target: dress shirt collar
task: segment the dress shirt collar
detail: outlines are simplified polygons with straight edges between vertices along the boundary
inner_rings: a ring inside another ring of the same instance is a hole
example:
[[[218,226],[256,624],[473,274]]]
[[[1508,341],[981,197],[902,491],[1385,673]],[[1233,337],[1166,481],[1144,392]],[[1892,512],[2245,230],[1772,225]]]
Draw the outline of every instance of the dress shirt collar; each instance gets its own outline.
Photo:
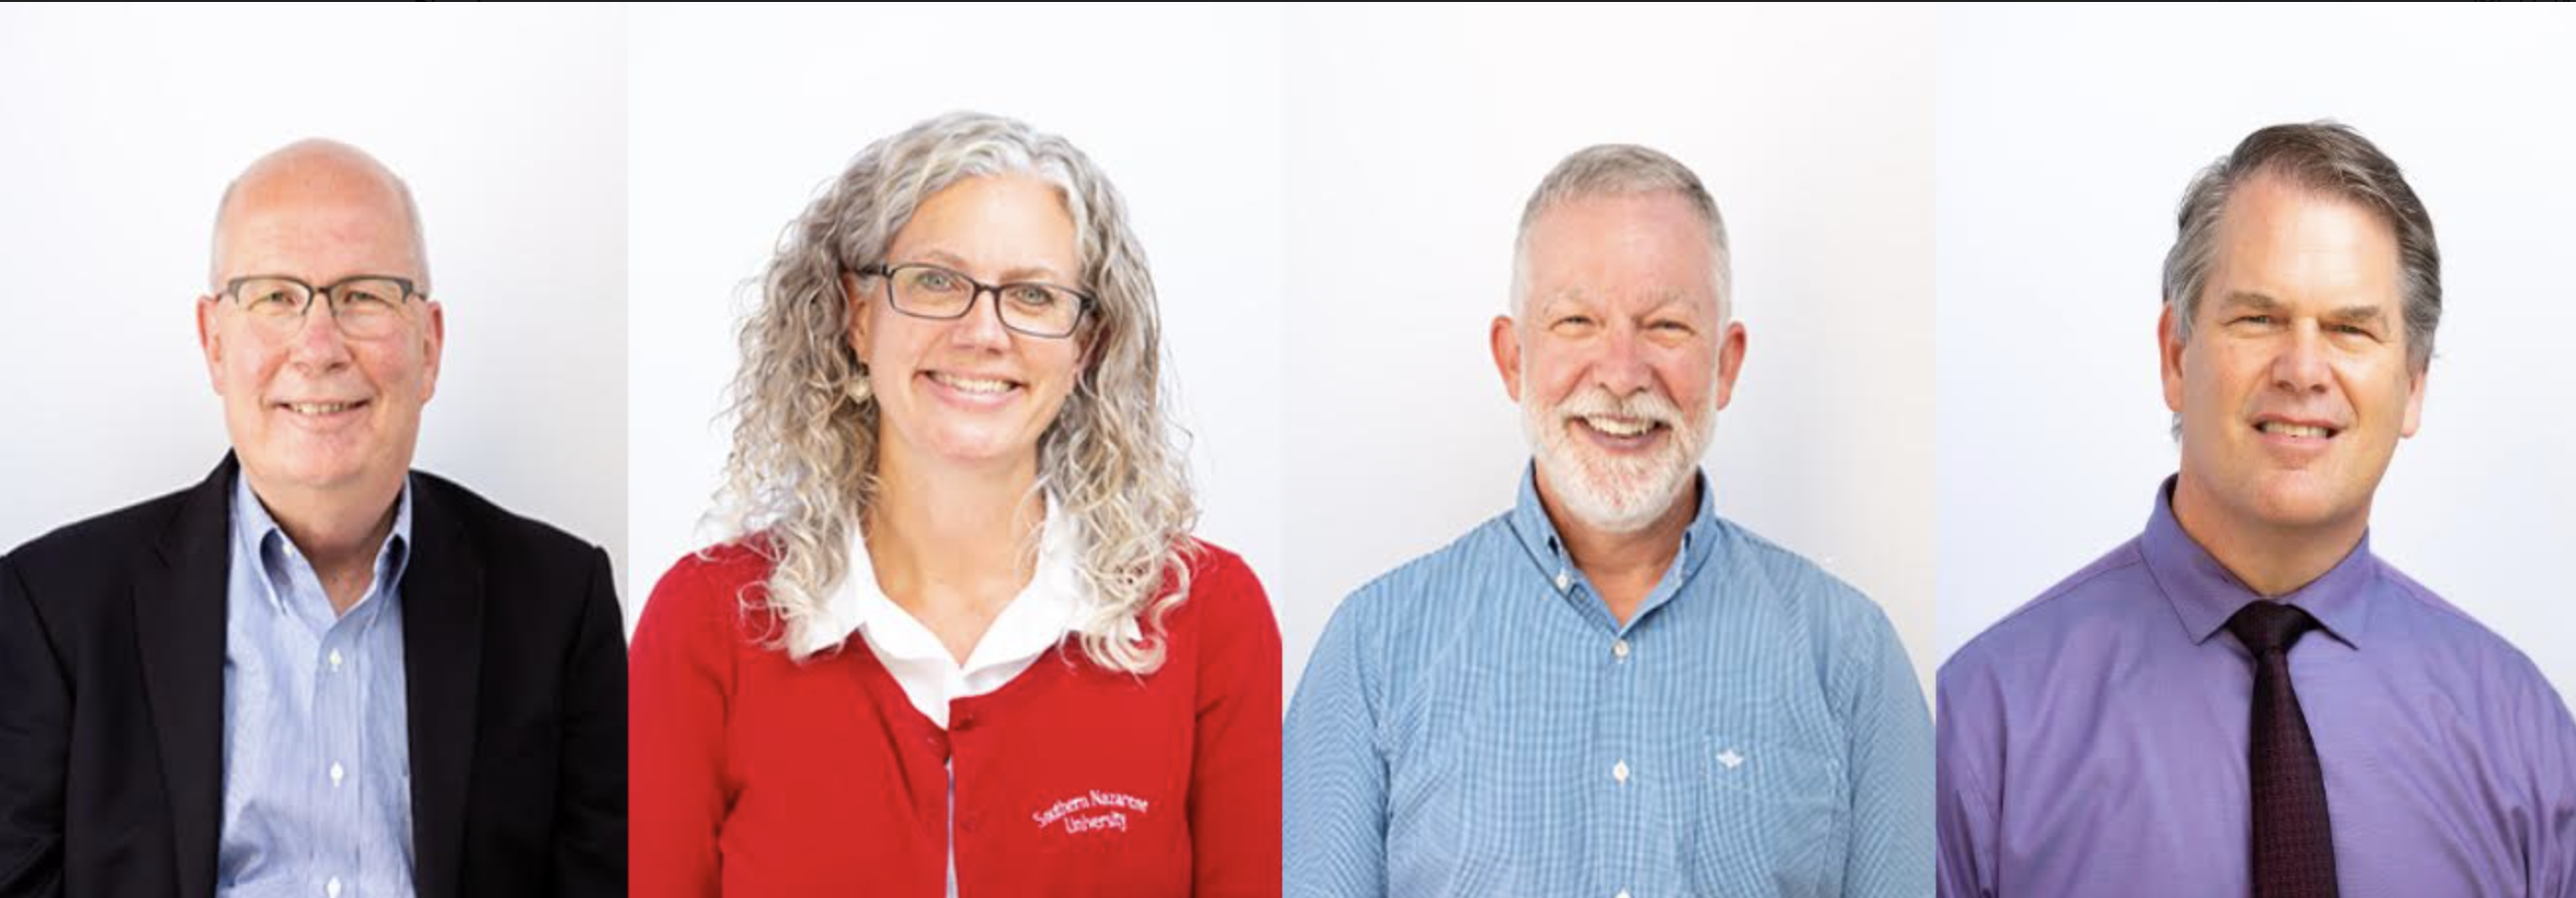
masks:
[[[1067,519],[1052,492],[1047,495],[1035,575],[999,614],[977,644],[962,671],[969,673],[1030,658],[1055,645],[1075,627],[1090,595],[1079,573],[1083,547],[1077,523]],[[945,665],[954,663],[936,636],[880,590],[862,532],[853,527],[844,583],[834,591],[825,610],[827,625],[807,629],[798,653],[811,654],[841,643],[864,628],[872,648],[890,662],[936,660]]]
[[[1536,569],[1555,586],[1559,595],[1571,597],[1579,592],[1571,588],[1581,576],[1566,552],[1561,538],[1547,512],[1538,493],[1535,461],[1525,468],[1514,510],[1508,515],[1510,528],[1519,539]],[[1694,472],[1694,487],[1698,495],[1695,515],[1683,533],[1682,543],[1674,564],[1647,599],[1629,619],[1632,624],[1673,595],[1710,555],[1722,528],[1714,510],[1713,492],[1704,472]]]
[[[242,551],[236,556],[257,559],[261,569],[256,572],[264,588],[262,592],[273,612],[289,612],[285,597],[293,593],[287,560],[298,551],[248,484],[247,474],[236,474],[231,519],[234,539]],[[375,559],[373,585],[359,604],[366,605],[374,595],[392,594],[407,568],[413,521],[413,507],[410,480],[407,474],[397,498],[392,526]]]
[[[2140,541],[2143,558],[2155,584],[2170,601],[2187,636],[2197,644],[2213,637],[2244,604],[2262,599],[2181,528],[2170,507],[2178,476],[2169,477],[2158,491],[2148,526]],[[2334,639],[2355,647],[2365,636],[2369,619],[2367,598],[2380,567],[2365,535],[2339,563],[2312,582],[2278,599],[2310,613]]]

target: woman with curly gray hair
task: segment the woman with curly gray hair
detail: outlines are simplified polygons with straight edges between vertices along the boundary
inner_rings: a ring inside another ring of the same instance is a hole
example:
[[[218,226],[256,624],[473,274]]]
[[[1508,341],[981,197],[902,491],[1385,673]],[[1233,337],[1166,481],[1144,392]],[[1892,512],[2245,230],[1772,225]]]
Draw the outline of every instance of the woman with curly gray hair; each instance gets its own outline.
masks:
[[[1276,895],[1280,887],[1280,637],[1259,583],[1238,557],[1189,536],[1197,512],[1162,399],[1158,318],[1152,282],[1117,191],[1073,145],[1009,119],[962,112],[929,120],[866,148],[787,231],[741,332],[741,367],[732,389],[733,444],[717,514],[735,538],[680,560],[652,592],[630,649],[631,887],[636,895]]]

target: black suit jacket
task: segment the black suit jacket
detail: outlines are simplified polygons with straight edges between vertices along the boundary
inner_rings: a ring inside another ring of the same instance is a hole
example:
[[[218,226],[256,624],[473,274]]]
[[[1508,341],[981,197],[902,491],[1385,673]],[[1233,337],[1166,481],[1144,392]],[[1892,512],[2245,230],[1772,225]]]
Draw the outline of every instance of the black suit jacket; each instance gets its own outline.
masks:
[[[194,488],[62,528],[0,557],[0,896],[212,897],[216,878],[222,779],[223,687],[231,500],[239,467],[230,456]],[[621,617],[605,552],[548,526],[511,515],[450,481],[415,473],[411,557],[402,584],[416,885],[422,898],[528,895],[623,896],[626,882],[626,701]]]

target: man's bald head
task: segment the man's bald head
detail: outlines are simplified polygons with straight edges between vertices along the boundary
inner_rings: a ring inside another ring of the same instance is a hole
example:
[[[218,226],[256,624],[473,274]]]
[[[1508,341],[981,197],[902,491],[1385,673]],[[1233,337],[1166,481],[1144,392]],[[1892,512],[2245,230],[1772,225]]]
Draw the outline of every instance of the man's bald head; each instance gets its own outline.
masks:
[[[421,293],[429,292],[429,272],[418,208],[407,185],[383,164],[357,147],[317,137],[290,144],[256,160],[228,186],[218,207],[210,264],[210,287],[220,291],[226,278],[250,274],[280,274],[325,279],[356,273],[389,274],[414,278]],[[390,239],[409,249],[409,270],[364,272],[244,270],[271,264],[268,260],[234,258],[240,245],[304,244],[321,235],[372,242]],[[255,242],[236,239],[254,229],[264,238]]]

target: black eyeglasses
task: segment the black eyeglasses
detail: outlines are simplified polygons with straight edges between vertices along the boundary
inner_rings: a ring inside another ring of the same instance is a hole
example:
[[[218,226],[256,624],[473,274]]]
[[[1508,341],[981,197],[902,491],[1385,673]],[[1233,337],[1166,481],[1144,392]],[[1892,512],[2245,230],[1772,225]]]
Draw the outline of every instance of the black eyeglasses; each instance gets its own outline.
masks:
[[[1009,330],[1034,337],[1055,339],[1072,335],[1096,301],[1092,296],[1069,287],[1032,281],[985,284],[952,269],[931,264],[911,263],[890,266],[879,265],[858,269],[854,274],[884,279],[887,301],[898,311],[914,317],[935,320],[954,320],[966,317],[982,294],[992,292],[1001,323]]]
[[[222,293],[242,307],[256,325],[277,335],[297,330],[317,296],[326,297],[338,329],[351,338],[374,338],[388,336],[399,330],[403,320],[401,305],[415,294],[415,284],[409,279],[384,275],[356,275],[318,287],[296,277],[284,275],[254,275],[230,279]]]

